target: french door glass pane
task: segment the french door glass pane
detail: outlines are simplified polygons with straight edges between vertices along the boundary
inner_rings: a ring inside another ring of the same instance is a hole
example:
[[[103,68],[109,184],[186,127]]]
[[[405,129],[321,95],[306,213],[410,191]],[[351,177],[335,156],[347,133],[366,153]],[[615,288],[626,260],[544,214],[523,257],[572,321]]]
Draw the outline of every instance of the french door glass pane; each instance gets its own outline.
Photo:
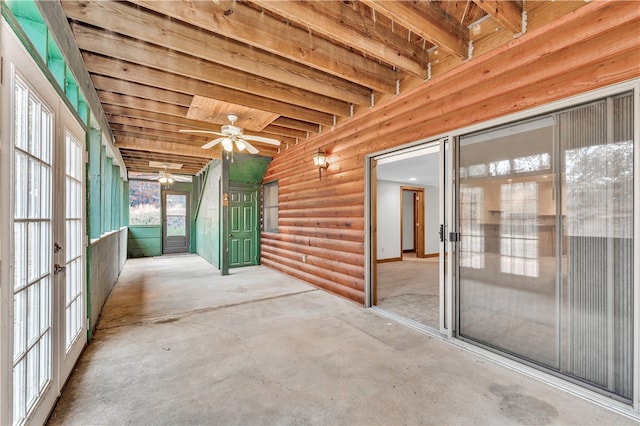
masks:
[[[15,196],[14,215],[14,236],[13,331],[13,423],[22,423],[52,378],[51,302],[51,275],[52,264],[51,235],[51,184],[52,180],[51,155],[53,142],[52,125],[53,115],[34,93],[17,77],[14,90],[15,97],[14,104],[14,191]]]
[[[82,188],[84,171],[84,164],[82,160],[82,144],[72,135],[67,131],[65,135],[65,154],[66,158],[65,181],[66,193],[65,216],[66,245],[65,304],[65,347],[68,352],[83,328],[83,295],[84,281],[82,271],[84,233],[82,231],[82,216],[83,194]]]

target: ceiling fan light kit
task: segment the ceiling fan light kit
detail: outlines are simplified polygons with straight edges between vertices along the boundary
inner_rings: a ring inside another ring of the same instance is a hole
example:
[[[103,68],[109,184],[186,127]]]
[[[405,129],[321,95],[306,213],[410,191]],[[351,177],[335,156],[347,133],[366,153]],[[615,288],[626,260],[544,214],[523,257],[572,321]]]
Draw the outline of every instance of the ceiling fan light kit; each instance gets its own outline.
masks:
[[[235,125],[239,117],[235,114],[228,114],[227,118],[231,124],[221,125],[221,132],[217,132],[208,130],[199,130],[181,129],[180,132],[189,133],[197,133],[212,134],[220,137],[204,144],[201,148],[206,149],[212,148],[216,145],[221,143],[225,151],[233,153],[234,145],[239,152],[245,150],[252,154],[256,154],[260,151],[248,141],[253,141],[278,146],[280,145],[280,141],[276,139],[252,135],[245,135],[242,128]]]

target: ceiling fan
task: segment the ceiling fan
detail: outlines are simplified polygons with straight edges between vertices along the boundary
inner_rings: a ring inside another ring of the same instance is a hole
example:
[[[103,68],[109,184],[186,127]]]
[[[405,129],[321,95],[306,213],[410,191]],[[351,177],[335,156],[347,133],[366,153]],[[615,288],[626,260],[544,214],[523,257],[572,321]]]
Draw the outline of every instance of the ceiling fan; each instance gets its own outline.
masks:
[[[170,168],[168,164],[162,164],[162,170],[155,172],[150,173],[140,172],[138,173],[130,172],[130,175],[136,179],[149,180],[153,181],[157,181],[164,186],[168,186],[175,182],[191,182],[192,180],[191,176],[175,174],[169,172],[168,169]]]
[[[232,152],[234,143],[239,151],[246,149],[250,154],[255,154],[260,151],[247,141],[252,141],[279,146],[281,141],[275,139],[252,135],[244,135],[241,127],[235,126],[235,123],[238,118],[237,114],[228,114],[227,117],[231,124],[221,126],[221,132],[217,132],[208,130],[199,130],[181,129],[178,131],[185,133],[200,133],[211,134],[221,136],[201,146],[205,150],[211,148],[221,142],[225,151]]]

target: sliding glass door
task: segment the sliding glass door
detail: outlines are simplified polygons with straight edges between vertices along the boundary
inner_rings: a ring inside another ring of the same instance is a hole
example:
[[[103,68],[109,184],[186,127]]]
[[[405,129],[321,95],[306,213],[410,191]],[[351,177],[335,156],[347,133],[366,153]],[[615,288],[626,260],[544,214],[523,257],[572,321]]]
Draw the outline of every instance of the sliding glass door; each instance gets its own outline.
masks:
[[[632,398],[633,336],[633,95],[625,94],[542,117],[464,136],[459,139],[459,223],[461,238],[459,246],[458,335],[565,376],[627,402]]]

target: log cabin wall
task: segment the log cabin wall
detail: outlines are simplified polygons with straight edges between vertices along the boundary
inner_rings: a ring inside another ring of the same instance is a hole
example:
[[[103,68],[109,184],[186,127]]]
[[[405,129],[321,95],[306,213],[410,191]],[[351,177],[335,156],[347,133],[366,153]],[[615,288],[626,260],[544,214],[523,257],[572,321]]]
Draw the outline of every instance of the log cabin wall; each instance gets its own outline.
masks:
[[[496,50],[473,59],[461,67],[428,81],[408,92],[334,128],[325,128],[316,138],[285,149],[271,161],[263,182],[279,181],[279,232],[261,234],[261,262],[267,266],[359,303],[364,303],[365,177],[365,158],[368,154],[433,136],[620,82],[640,76],[640,10],[634,2],[595,3],[583,7]],[[319,181],[318,170],[313,166],[312,155],[319,148],[326,150],[330,166]]]

